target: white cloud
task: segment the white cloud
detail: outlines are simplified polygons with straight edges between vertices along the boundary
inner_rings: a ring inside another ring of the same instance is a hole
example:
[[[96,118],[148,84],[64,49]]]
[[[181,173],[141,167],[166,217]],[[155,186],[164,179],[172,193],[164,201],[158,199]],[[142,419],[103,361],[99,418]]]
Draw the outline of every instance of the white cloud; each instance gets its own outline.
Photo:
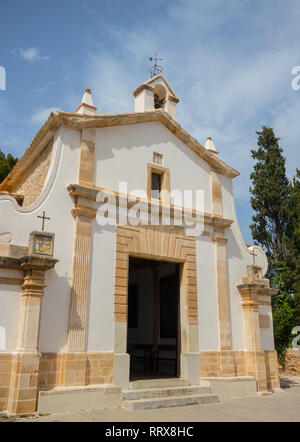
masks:
[[[23,59],[30,62],[38,61],[42,61],[50,59],[50,55],[41,55],[40,50],[39,48],[33,47],[29,47],[31,48],[24,49],[20,48],[19,51],[19,56]]]
[[[45,108],[41,107],[42,108],[37,109],[34,113],[30,118],[31,123],[35,124],[36,125],[44,124],[49,117],[52,112],[54,113],[55,112],[58,110],[56,107]]]

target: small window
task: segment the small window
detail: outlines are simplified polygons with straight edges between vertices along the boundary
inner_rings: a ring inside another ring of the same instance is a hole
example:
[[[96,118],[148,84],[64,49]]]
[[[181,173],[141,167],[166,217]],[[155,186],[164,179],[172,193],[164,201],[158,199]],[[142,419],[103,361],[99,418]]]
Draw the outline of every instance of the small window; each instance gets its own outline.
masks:
[[[153,154],[153,163],[155,163],[161,165],[163,164],[163,155],[155,152]]]
[[[151,197],[155,199],[160,199],[161,185],[161,175],[156,173],[152,173],[151,190]]]
[[[147,196],[149,201],[155,199],[162,202],[162,204],[170,204],[170,200],[169,196],[170,192],[170,170],[160,165],[148,164],[147,167]]]

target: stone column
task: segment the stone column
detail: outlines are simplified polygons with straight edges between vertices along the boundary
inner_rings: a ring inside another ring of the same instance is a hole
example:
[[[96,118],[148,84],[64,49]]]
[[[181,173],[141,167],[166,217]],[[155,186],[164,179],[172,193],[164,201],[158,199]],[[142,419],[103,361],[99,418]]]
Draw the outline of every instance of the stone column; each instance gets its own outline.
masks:
[[[38,377],[40,357],[38,345],[40,324],[41,306],[42,298],[44,294],[45,284],[45,271],[54,267],[57,261],[49,258],[41,258],[29,256],[20,259],[21,269],[24,270],[24,282],[22,286],[23,291],[19,325],[17,350],[13,357],[9,396],[8,401],[8,412],[11,414],[31,414],[36,411],[38,388]]]
[[[262,350],[261,341],[259,319],[259,302],[258,297],[265,288],[263,282],[261,275],[256,278],[257,266],[248,266],[248,274],[247,278],[244,278],[244,283],[238,286],[238,289],[242,297],[242,304],[244,323],[245,339],[246,355],[245,353],[246,375],[256,377],[257,381],[257,386],[258,392],[263,392],[267,391],[267,380],[265,358],[265,352]]]

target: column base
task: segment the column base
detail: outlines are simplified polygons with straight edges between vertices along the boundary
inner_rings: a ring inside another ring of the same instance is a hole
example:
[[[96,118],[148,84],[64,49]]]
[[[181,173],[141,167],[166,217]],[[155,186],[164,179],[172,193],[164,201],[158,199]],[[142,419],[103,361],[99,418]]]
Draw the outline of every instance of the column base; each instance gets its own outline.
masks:
[[[200,354],[198,353],[187,353],[185,354],[181,354],[181,377],[188,380],[191,386],[192,385],[199,385],[200,381]]]
[[[40,359],[40,354],[36,353],[32,354],[22,353],[18,353],[13,355],[9,394],[7,407],[9,416],[14,415],[24,415],[29,414],[31,415],[36,412],[37,408],[38,386],[38,379]]]

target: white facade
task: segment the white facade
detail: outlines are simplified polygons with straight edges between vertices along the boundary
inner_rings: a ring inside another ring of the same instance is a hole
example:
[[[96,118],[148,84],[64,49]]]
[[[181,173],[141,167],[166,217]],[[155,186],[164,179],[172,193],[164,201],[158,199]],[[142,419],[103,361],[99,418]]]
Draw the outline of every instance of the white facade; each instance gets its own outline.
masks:
[[[85,93],[77,114],[59,113],[51,117],[42,130],[47,134],[49,124],[56,125],[53,135],[53,147],[49,169],[38,198],[30,204],[24,207],[18,204],[6,181],[0,187],[0,250],[8,250],[8,246],[27,247],[30,233],[40,228],[40,220],[36,217],[44,211],[52,219],[46,223],[46,230],[55,234],[54,258],[59,261],[54,268],[46,272],[46,287],[42,302],[38,348],[41,354],[58,354],[70,351],[68,347],[70,326],[72,321],[71,304],[74,300],[74,280],[76,276],[76,255],[80,256],[78,226],[74,221],[74,210],[84,209],[96,212],[100,205],[94,197],[86,196],[101,189],[122,193],[126,182],[128,194],[139,191],[147,195],[149,182],[148,167],[157,167],[153,162],[154,154],[159,154],[162,159],[161,169],[169,171],[169,191],[203,191],[204,199],[203,211],[209,220],[202,235],[196,238],[197,325],[190,327],[191,357],[197,353],[222,352],[222,313],[220,306],[222,302],[226,304],[231,338],[231,352],[247,352],[247,326],[239,287],[247,277],[253,258],[240,233],[235,211],[232,180],[236,172],[218,159],[217,152],[212,152],[193,139],[175,122],[177,98],[164,78],[157,78],[145,83],[135,96],[136,114],[109,116],[95,115],[89,89]],[[115,303],[117,239],[117,226],[100,226],[95,216],[91,223],[90,242],[87,251],[87,291],[84,320],[84,345],[81,351],[88,353],[115,352],[119,354],[120,343],[116,341],[117,332],[127,333],[126,324],[115,323]],[[20,286],[2,285],[1,276],[22,280],[23,274],[22,270],[6,270],[2,268],[0,272],[0,354],[16,351],[22,290]],[[264,317],[264,325],[260,328],[261,350],[274,351],[274,345],[271,307],[263,302],[259,307],[259,314]],[[163,85],[166,91],[164,110],[154,110],[154,95],[157,84]],[[261,248],[256,247],[256,266],[263,268],[262,278],[267,272],[266,258]],[[218,243],[214,236],[220,234],[215,225],[222,222],[227,223],[224,231],[225,249],[218,249]],[[69,185],[81,185],[81,195],[69,194]],[[34,145],[25,155],[24,164],[34,153]],[[146,272],[142,278],[149,289],[150,283]],[[146,301],[142,311],[152,312]],[[88,185],[84,185],[87,175],[92,182]],[[143,331],[135,331],[138,335],[137,339],[142,338]],[[90,107],[86,115],[82,115],[85,106]],[[222,292],[227,293],[227,300],[222,299]],[[215,191],[214,182],[220,183]],[[129,339],[135,333],[130,330]],[[85,220],[84,214],[77,219]]]

